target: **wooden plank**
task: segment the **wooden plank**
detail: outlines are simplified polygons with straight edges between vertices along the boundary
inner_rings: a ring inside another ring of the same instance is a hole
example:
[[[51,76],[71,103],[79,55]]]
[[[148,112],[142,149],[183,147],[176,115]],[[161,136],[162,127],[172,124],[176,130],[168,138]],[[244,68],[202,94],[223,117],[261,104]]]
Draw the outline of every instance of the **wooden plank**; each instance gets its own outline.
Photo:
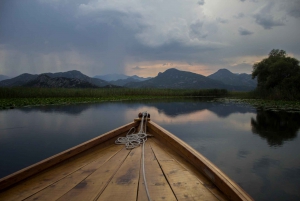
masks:
[[[107,200],[111,201],[130,200],[136,200],[137,196],[137,191],[139,179],[140,170],[141,148],[142,147],[138,147],[134,149],[133,149],[128,156],[118,171],[114,176],[110,182],[101,195],[99,193],[99,197],[97,200],[103,201],[107,201]]]
[[[141,122],[142,119],[140,118],[135,118],[134,121],[137,122]],[[152,119],[148,118],[147,117],[147,121],[150,121]],[[143,120],[146,121],[146,119]]]
[[[200,172],[208,177],[223,193],[227,195],[230,200],[253,200],[250,195],[245,192],[242,188],[233,181],[207,159],[184,142],[178,138],[152,121],[150,121],[147,123],[149,132],[156,133],[158,138],[163,139],[164,142],[179,154],[186,159],[197,168]]]
[[[133,122],[123,126],[106,133],[100,136],[90,140],[72,148],[60,153],[46,159],[33,165],[23,169],[17,172],[0,179],[0,190],[2,190],[14,184],[46,169],[65,160],[82,152],[100,144],[124,132],[128,130],[132,127],[134,127],[138,126],[139,122]]]
[[[56,182],[44,189],[24,200],[29,201],[38,201],[36,200],[47,201],[56,200],[65,194],[70,190],[76,186],[99,168],[101,167],[102,169],[103,164],[116,155],[122,148],[121,146],[114,145],[109,148],[104,150],[94,158],[97,159],[94,161],[74,172],[68,176]]]
[[[68,200],[76,201],[80,201],[85,200],[83,201],[95,200],[98,196],[105,188],[122,164],[127,157],[130,152],[130,151],[125,149],[124,146],[120,145],[114,145],[116,146],[120,146],[124,148],[113,157],[99,168],[83,180],[82,180],[75,186],[65,194],[57,200],[62,201],[70,201]]]
[[[163,149],[182,166],[196,176],[202,184],[203,185],[216,197],[221,201],[225,201],[228,200],[228,199],[225,194],[220,191],[209,179],[202,174],[190,163],[185,159],[178,154],[173,150],[171,149],[159,140],[156,138],[155,137],[151,138],[151,140]]]
[[[92,162],[95,160],[97,155],[107,149],[107,147],[101,148],[101,146],[97,146],[91,149],[90,149],[85,152],[73,157],[73,158],[65,161],[60,164],[58,164],[52,168],[44,171],[36,175],[25,180],[10,188],[5,190],[0,193],[0,200],[22,200],[41,190],[65,177],[66,177],[75,171]],[[121,149],[121,147],[118,148]]]
[[[189,171],[179,164],[174,158],[169,155],[160,147],[155,143],[151,142],[151,146],[156,157],[175,195],[178,200],[218,200],[201,182],[200,180]]]
[[[0,191],[0,200],[2,199],[6,200],[10,197],[12,200],[19,199],[24,199],[29,196],[35,193],[57,181],[67,176],[73,172],[87,164],[92,162],[95,160],[95,156],[113,144],[115,140],[118,136],[117,136],[100,144],[77,155],[41,172],[18,183],[7,189]],[[127,131],[121,134],[124,135],[128,132]],[[123,147],[119,147],[120,149]]]
[[[176,200],[176,198],[172,191],[172,190],[167,181],[158,163],[150,146],[150,139],[148,139],[145,144],[145,153],[144,157],[145,165],[145,174],[148,188],[151,200]],[[142,168],[141,166],[140,174],[140,178],[138,192],[138,201],[143,201],[148,200],[148,198],[146,192],[143,177]]]

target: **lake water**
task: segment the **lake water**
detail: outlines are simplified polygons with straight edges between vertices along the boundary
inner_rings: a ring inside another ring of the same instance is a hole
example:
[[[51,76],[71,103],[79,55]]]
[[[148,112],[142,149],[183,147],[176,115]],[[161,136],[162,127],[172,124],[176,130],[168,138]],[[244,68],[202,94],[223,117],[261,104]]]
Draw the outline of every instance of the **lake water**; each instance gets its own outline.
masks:
[[[206,157],[243,188],[256,200],[300,200],[300,141],[299,137],[300,119],[300,113],[293,113],[269,111],[258,109],[246,104],[223,103],[205,99],[184,99],[180,100],[163,100],[132,102],[112,102],[106,103],[35,107],[0,111],[0,178],[92,138],[130,122],[135,118],[139,112],[148,111],[151,115],[151,119],[186,142]]]

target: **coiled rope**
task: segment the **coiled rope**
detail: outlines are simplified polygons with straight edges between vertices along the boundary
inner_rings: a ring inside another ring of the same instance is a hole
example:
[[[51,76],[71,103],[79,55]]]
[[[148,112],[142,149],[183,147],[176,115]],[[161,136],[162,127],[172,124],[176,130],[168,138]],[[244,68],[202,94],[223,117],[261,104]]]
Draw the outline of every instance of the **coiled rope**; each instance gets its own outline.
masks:
[[[146,134],[146,125],[148,117],[148,113],[146,112],[145,111],[142,115],[140,130],[138,133],[134,134],[135,130],[134,126],[130,129],[126,135],[126,137],[119,137],[115,142],[115,144],[124,144],[127,150],[128,149],[133,149],[143,144],[147,141],[147,136],[152,136],[148,134]],[[145,125],[144,127],[144,122],[146,122]],[[145,118],[146,116],[146,120]]]
[[[148,188],[145,173],[144,153],[144,145],[147,140],[147,136],[151,136],[153,135],[146,134],[146,125],[148,118],[148,114],[149,113],[145,112],[141,114],[143,115],[142,116],[140,130],[138,133],[134,134],[135,130],[134,126],[130,129],[126,135],[126,137],[119,137],[115,142],[115,144],[124,144],[127,150],[128,149],[133,149],[141,145],[142,143],[142,165],[143,177],[146,193],[149,201],[151,201],[151,199]],[[144,122],[144,120],[145,116],[146,118]],[[145,125],[144,127],[144,123],[145,121]]]

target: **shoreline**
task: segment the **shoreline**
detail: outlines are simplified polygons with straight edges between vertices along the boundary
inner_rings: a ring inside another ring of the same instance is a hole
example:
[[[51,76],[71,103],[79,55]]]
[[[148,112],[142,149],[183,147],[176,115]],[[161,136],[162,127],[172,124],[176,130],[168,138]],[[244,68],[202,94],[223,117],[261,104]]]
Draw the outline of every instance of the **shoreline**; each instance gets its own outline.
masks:
[[[37,107],[41,106],[62,105],[72,105],[77,104],[96,103],[108,102],[121,101],[131,101],[163,99],[177,99],[200,98],[213,98],[215,102],[231,103],[242,104],[248,104],[254,107],[266,110],[278,111],[295,112],[300,112],[300,101],[292,101],[274,100],[254,99],[250,99],[230,97],[222,97],[222,98],[214,96],[153,96],[117,96],[113,97],[103,97],[99,98],[83,97],[73,98],[75,97],[67,98],[68,97],[62,98],[10,98],[0,99],[0,110],[13,109],[23,107]]]

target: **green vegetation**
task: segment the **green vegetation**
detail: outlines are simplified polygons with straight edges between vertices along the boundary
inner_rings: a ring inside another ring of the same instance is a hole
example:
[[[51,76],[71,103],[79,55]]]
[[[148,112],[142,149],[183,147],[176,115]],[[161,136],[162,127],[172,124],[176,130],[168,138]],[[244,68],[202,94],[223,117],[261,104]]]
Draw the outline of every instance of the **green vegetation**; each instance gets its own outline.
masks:
[[[15,88],[0,88],[0,109],[11,108],[25,106],[41,105],[62,104],[71,104],[78,103],[95,102],[110,101],[133,100],[152,99],[177,97],[198,96],[210,96],[219,97],[224,96],[228,94],[227,90],[212,89],[202,90],[191,90],[169,89],[138,89],[116,88],[87,89],[76,89],[54,88],[34,88],[19,87]]]
[[[263,59],[262,61],[253,65],[252,77],[257,78],[258,84],[256,90],[249,92],[229,92],[223,89],[190,90],[176,89],[155,89],[145,88],[139,89],[119,88],[77,89],[55,88],[28,88],[24,87],[6,88],[0,88],[0,109],[11,108],[25,106],[63,104],[86,103],[108,101],[137,100],[170,98],[193,97],[224,97],[220,101],[233,101],[237,103],[248,103],[256,107],[268,108],[274,110],[300,110],[300,69],[299,60],[286,56],[286,51],[274,49],[269,54],[268,58]]]
[[[219,98],[215,100],[221,102],[227,103],[225,102],[233,102],[237,104],[245,104],[245,103],[253,106],[256,108],[258,108],[270,111],[281,111],[298,112],[296,113],[300,112],[300,101],[296,101],[295,99],[294,101],[288,100],[290,101],[284,100],[278,100],[260,99],[242,98],[242,96],[238,96],[240,97],[233,97]]]
[[[264,59],[260,62],[253,65],[252,79],[253,78],[257,77],[258,84],[254,95],[258,95],[259,97],[267,99],[280,100],[300,100],[300,70],[299,61],[294,58],[286,56],[286,52],[283,50],[274,49],[269,53],[269,57]]]

